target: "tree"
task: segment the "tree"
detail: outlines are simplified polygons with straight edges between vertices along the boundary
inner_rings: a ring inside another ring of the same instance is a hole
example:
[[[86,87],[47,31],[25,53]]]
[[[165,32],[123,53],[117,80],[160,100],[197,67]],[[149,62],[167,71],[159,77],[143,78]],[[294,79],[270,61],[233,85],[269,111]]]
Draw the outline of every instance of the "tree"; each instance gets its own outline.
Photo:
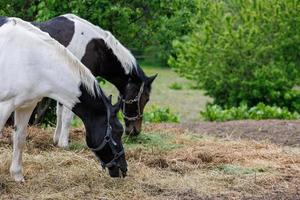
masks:
[[[36,6],[39,2],[39,0],[1,0],[0,9],[0,16],[10,16],[19,17],[25,20],[31,21],[34,20],[36,14],[36,9],[35,4]]]
[[[300,97],[299,92],[292,90],[299,79],[300,53],[300,2],[296,0],[284,0],[264,1],[242,0],[230,0],[224,1],[220,0],[210,1],[203,0],[199,2],[199,12],[192,20],[194,27],[192,33],[178,40],[173,43],[175,53],[170,58],[169,63],[179,74],[188,78],[196,81],[199,87],[205,89],[208,95],[214,98],[214,103],[227,107],[237,106],[241,103],[245,103],[249,106],[254,106],[260,102],[270,105],[285,106],[292,110],[299,109],[299,103]]]
[[[73,13],[105,29],[110,31],[120,40],[122,44],[140,54],[148,54],[153,53],[156,58],[163,64],[167,64],[167,59],[172,51],[172,41],[177,38],[189,33],[192,29],[190,25],[189,20],[193,14],[197,12],[196,0],[115,0],[27,0],[3,0],[0,5],[0,15],[19,17],[25,20],[32,21],[45,21],[57,16],[67,13]],[[46,119],[45,123],[54,123],[55,115],[52,114],[47,117],[38,113],[36,116],[41,116],[41,119]],[[41,104],[43,107],[38,107],[37,110],[44,111],[45,102]],[[48,110],[44,113],[55,113],[54,110]],[[41,122],[32,117],[31,122]],[[54,108],[53,103],[50,106]]]
[[[190,25],[189,20],[197,11],[196,0],[116,0],[88,0],[86,1],[78,0],[2,0],[0,7],[0,15],[20,17],[25,20],[31,21],[35,20],[40,21],[45,21],[62,14],[69,13],[74,13],[103,28],[110,31],[126,46],[130,49],[137,50],[139,54],[143,54],[145,51],[149,53],[154,52],[156,57],[160,59],[162,63],[166,64],[169,56],[172,50],[172,41],[177,38],[182,36],[188,33],[192,30]]]

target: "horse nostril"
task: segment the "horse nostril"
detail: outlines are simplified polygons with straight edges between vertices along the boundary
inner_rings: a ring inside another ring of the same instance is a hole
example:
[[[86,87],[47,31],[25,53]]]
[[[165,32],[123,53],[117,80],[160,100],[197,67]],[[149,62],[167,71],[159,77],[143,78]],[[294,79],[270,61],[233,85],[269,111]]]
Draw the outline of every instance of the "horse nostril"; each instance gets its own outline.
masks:
[[[130,136],[135,134],[134,131],[135,131],[134,128],[129,129],[128,127],[126,130],[126,134],[129,135],[130,135]]]
[[[127,176],[127,168],[124,169],[120,168],[120,176],[124,178]]]
[[[122,176],[124,179],[127,175],[127,172],[126,171],[122,171]]]
[[[132,128],[132,132],[135,133],[136,133],[137,130],[135,126]]]
[[[141,131],[134,126],[133,129],[133,131],[132,131],[134,135],[138,135],[140,132]]]
[[[133,136],[137,136],[140,132],[140,130],[135,127],[137,126],[133,126],[131,127],[127,127],[125,131],[127,135]]]

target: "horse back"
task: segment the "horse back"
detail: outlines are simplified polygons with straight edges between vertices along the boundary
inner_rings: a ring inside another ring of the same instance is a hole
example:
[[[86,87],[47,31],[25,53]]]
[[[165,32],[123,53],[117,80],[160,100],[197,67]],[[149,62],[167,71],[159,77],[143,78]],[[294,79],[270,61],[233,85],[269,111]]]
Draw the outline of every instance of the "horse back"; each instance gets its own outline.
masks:
[[[63,16],[58,16],[60,17],[56,17],[48,21],[44,22],[31,22],[31,24],[37,27],[43,31],[46,32],[54,39],[64,46],[67,47],[70,43],[73,37],[75,30],[75,26],[74,22]]]

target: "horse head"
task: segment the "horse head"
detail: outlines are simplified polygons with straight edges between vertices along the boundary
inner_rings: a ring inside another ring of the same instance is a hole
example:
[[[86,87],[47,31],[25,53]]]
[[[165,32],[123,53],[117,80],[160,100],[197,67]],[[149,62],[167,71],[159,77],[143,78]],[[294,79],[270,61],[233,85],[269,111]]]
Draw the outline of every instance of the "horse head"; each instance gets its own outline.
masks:
[[[93,150],[98,158],[100,159],[103,169],[108,168],[111,177],[121,177],[121,176],[125,177],[127,172],[127,163],[125,158],[125,154],[122,142],[122,136],[124,131],[123,127],[118,118],[117,115],[120,109],[121,102],[119,101],[113,106],[109,106],[110,110],[108,116],[108,120],[106,132],[104,139],[98,148],[102,148]],[[109,101],[111,105],[111,96]]]
[[[131,135],[137,135],[141,132],[143,116],[144,109],[150,98],[151,88],[151,86],[157,75],[153,75],[155,76],[147,77],[145,76],[144,80],[142,82],[132,79],[127,83],[125,94],[123,98],[122,96],[122,104],[121,108],[123,112],[123,116],[125,121],[126,128],[125,130],[126,134]]]

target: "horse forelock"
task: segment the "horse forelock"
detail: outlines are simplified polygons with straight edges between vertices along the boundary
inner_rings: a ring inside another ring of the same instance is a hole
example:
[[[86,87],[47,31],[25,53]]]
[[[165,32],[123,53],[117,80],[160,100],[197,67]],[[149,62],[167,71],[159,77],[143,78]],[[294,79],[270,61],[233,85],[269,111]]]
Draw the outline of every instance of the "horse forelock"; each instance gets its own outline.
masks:
[[[135,71],[137,67],[137,63],[135,58],[130,51],[126,48],[108,31],[101,29],[100,27],[93,24],[84,19],[81,18],[73,14],[66,14],[62,16],[72,20],[76,20],[91,27],[91,29],[97,33],[98,37],[104,41],[107,47],[107,48],[111,49],[113,53],[117,58],[121,64],[126,74],[130,74],[134,69]]]
[[[99,95],[99,91],[95,89],[94,85],[98,83],[97,82],[95,78],[89,70],[66,48],[58,42],[51,37],[48,33],[42,31],[28,22],[22,20],[18,18],[8,18],[8,22],[11,22],[34,34],[37,37],[45,42],[54,46],[57,51],[62,56],[66,59],[67,63],[66,63],[69,68],[74,76],[79,79],[86,88],[89,93],[93,96],[95,96]]]

